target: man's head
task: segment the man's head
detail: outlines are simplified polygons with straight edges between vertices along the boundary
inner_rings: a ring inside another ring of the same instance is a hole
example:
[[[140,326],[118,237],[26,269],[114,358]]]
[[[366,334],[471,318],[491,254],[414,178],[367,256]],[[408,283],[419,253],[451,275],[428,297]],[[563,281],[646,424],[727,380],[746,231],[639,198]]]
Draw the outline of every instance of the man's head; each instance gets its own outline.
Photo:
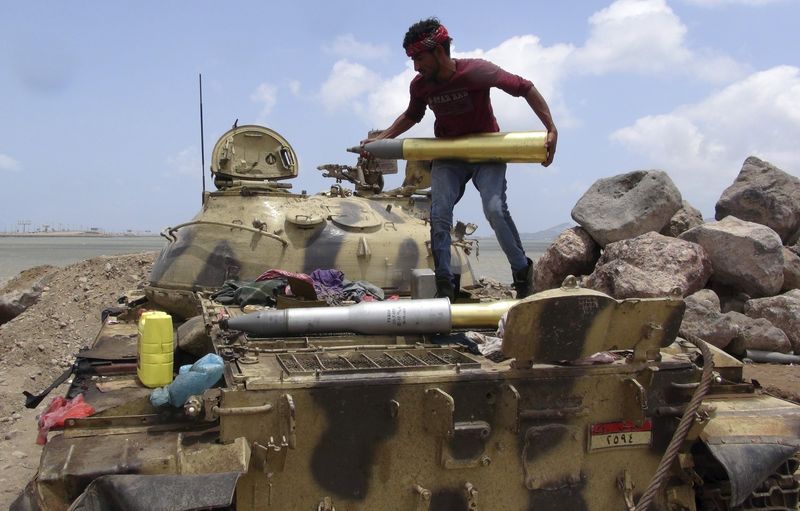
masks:
[[[442,74],[450,67],[450,38],[446,28],[435,18],[430,18],[416,23],[409,28],[404,38],[403,46],[407,54],[414,62],[414,68],[428,80],[435,81],[442,78]]]

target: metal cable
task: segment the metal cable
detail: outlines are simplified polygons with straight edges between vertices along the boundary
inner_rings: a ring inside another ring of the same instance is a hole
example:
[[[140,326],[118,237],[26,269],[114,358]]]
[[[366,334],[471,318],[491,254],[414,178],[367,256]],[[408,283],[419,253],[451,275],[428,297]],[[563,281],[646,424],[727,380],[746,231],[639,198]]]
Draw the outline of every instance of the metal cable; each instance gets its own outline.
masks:
[[[684,442],[690,428],[694,423],[699,406],[709,389],[713,378],[713,354],[704,341],[693,335],[684,335],[685,339],[701,351],[703,358],[703,366],[700,382],[687,407],[651,481],[644,493],[635,507],[635,511],[647,511],[658,492],[666,479],[673,462]]]

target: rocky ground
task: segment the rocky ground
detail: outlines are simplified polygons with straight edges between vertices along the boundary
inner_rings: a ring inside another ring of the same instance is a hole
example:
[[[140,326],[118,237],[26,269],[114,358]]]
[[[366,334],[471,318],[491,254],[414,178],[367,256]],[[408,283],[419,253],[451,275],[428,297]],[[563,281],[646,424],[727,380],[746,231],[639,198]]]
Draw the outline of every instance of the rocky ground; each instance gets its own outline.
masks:
[[[147,280],[156,252],[141,254],[95,258],[63,268],[44,266],[25,271],[0,290],[0,295],[8,294],[21,286],[28,286],[33,282],[44,282],[38,301],[19,316],[0,326],[0,346],[4,347],[0,355],[0,509],[6,509],[28,481],[33,477],[38,466],[41,449],[36,443],[36,417],[47,406],[52,396],[64,394],[66,387],[54,390],[34,411],[24,408],[23,389],[37,394],[73,363],[75,355],[80,348],[91,343],[100,326],[100,313],[104,308],[115,305],[116,299],[128,289],[135,289]]]
[[[63,268],[40,267],[29,270],[7,283],[5,289],[0,289],[0,296],[9,293],[17,286],[29,286],[33,282],[43,282],[40,298],[23,313],[0,327],[0,344],[5,348],[0,355],[0,509],[5,509],[34,475],[39,462],[41,448],[35,444],[36,432],[36,417],[46,407],[53,395],[64,395],[66,385],[54,391],[37,409],[29,410],[24,407],[23,389],[37,393],[46,387],[71,364],[78,349],[91,343],[99,328],[101,310],[115,304],[118,297],[126,291],[144,285],[156,253],[95,258]],[[746,366],[746,378],[757,379],[768,392],[800,403],[800,366],[772,366],[759,364]],[[486,298],[507,298],[511,296],[509,287],[487,279],[481,290],[473,295]]]

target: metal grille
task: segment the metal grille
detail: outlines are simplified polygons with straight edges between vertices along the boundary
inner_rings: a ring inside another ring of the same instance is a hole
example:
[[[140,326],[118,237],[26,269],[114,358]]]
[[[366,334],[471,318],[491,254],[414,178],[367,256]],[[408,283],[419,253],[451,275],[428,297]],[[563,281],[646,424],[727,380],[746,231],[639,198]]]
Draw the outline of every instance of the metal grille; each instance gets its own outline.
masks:
[[[411,349],[350,351],[342,352],[296,353],[281,354],[277,357],[284,370],[289,374],[314,374],[318,373],[341,374],[360,372],[447,369],[479,367],[479,363],[456,350],[445,348],[443,349]]]

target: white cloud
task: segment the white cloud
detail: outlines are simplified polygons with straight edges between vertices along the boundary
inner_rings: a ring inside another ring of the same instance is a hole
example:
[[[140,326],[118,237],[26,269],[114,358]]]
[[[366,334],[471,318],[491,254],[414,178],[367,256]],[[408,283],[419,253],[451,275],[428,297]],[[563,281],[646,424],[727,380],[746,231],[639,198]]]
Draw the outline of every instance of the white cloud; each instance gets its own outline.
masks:
[[[511,37],[494,48],[485,51],[480,49],[467,52],[453,52],[453,57],[474,58],[484,58],[513,73],[531,80],[546,99],[556,118],[559,126],[564,127],[574,124],[560,93],[560,87],[567,71],[567,64],[574,51],[574,47],[566,44],[558,44],[548,47],[542,46],[538,37],[531,35]],[[503,130],[523,130],[540,129],[539,121],[522,99],[513,97],[503,93],[492,94],[492,104]]]
[[[320,99],[327,110],[332,111],[345,106],[352,108],[358,112],[364,109],[360,97],[369,91],[376,89],[381,83],[380,77],[374,72],[362,65],[343,59],[335,63],[328,78],[323,84],[320,91]]]
[[[668,171],[682,191],[702,202],[708,203],[717,199],[722,191],[733,181],[746,157],[753,155],[771,162],[789,173],[800,174],[800,154],[796,149],[800,134],[800,68],[792,66],[780,66],[753,74],[711,95],[699,103],[683,106],[670,113],[639,118],[633,125],[618,130],[611,135],[611,139],[645,157],[648,162]]]
[[[0,153],[0,171],[17,172],[22,171],[22,165],[16,160],[4,154]]]
[[[684,0],[688,3],[705,7],[715,7],[729,5],[737,5],[760,6],[781,2],[785,0]]]
[[[289,87],[290,92],[295,96],[299,96],[301,93],[301,82],[297,80],[291,80],[288,85]]]
[[[201,173],[202,169],[201,159],[199,150],[194,146],[190,146],[167,158],[167,164],[170,173],[185,176],[197,175]]]
[[[561,129],[581,123],[571,115],[561,91],[566,78],[586,73],[603,74],[629,72],[648,74],[682,76],[724,83],[741,78],[745,72],[742,66],[730,58],[706,49],[692,49],[687,42],[687,28],[664,0],[619,0],[590,16],[591,33],[583,45],[557,44],[546,46],[534,34],[511,37],[494,48],[459,52],[454,46],[452,56],[463,58],[485,58],[512,72],[532,80],[547,100]],[[335,63],[319,95],[328,111],[346,107],[363,118],[373,127],[387,126],[406,108],[408,101],[408,85],[414,75],[410,62],[400,74],[384,78],[363,65],[341,60]],[[526,105],[520,106],[520,99],[493,92],[492,98],[494,109],[503,130],[537,129],[539,124]],[[432,115],[427,115],[422,124],[408,133],[413,136],[420,129],[429,134]]]
[[[731,58],[706,50],[694,50],[688,47],[686,41],[687,28],[664,0],[617,0],[608,7],[595,13],[590,17],[591,33],[584,46],[576,50],[572,64],[576,71],[600,74],[617,71],[646,73],[681,74],[696,76],[709,81],[724,82],[740,77],[743,72],[742,67]]]
[[[268,83],[261,83],[250,96],[251,101],[262,104],[257,123],[266,123],[266,118],[272,111],[277,101],[277,87]]]
[[[323,50],[328,53],[339,56],[356,60],[363,59],[373,59],[387,57],[390,53],[389,48],[384,45],[377,45],[357,40],[353,34],[350,33],[337,36],[333,42],[323,46]]]

